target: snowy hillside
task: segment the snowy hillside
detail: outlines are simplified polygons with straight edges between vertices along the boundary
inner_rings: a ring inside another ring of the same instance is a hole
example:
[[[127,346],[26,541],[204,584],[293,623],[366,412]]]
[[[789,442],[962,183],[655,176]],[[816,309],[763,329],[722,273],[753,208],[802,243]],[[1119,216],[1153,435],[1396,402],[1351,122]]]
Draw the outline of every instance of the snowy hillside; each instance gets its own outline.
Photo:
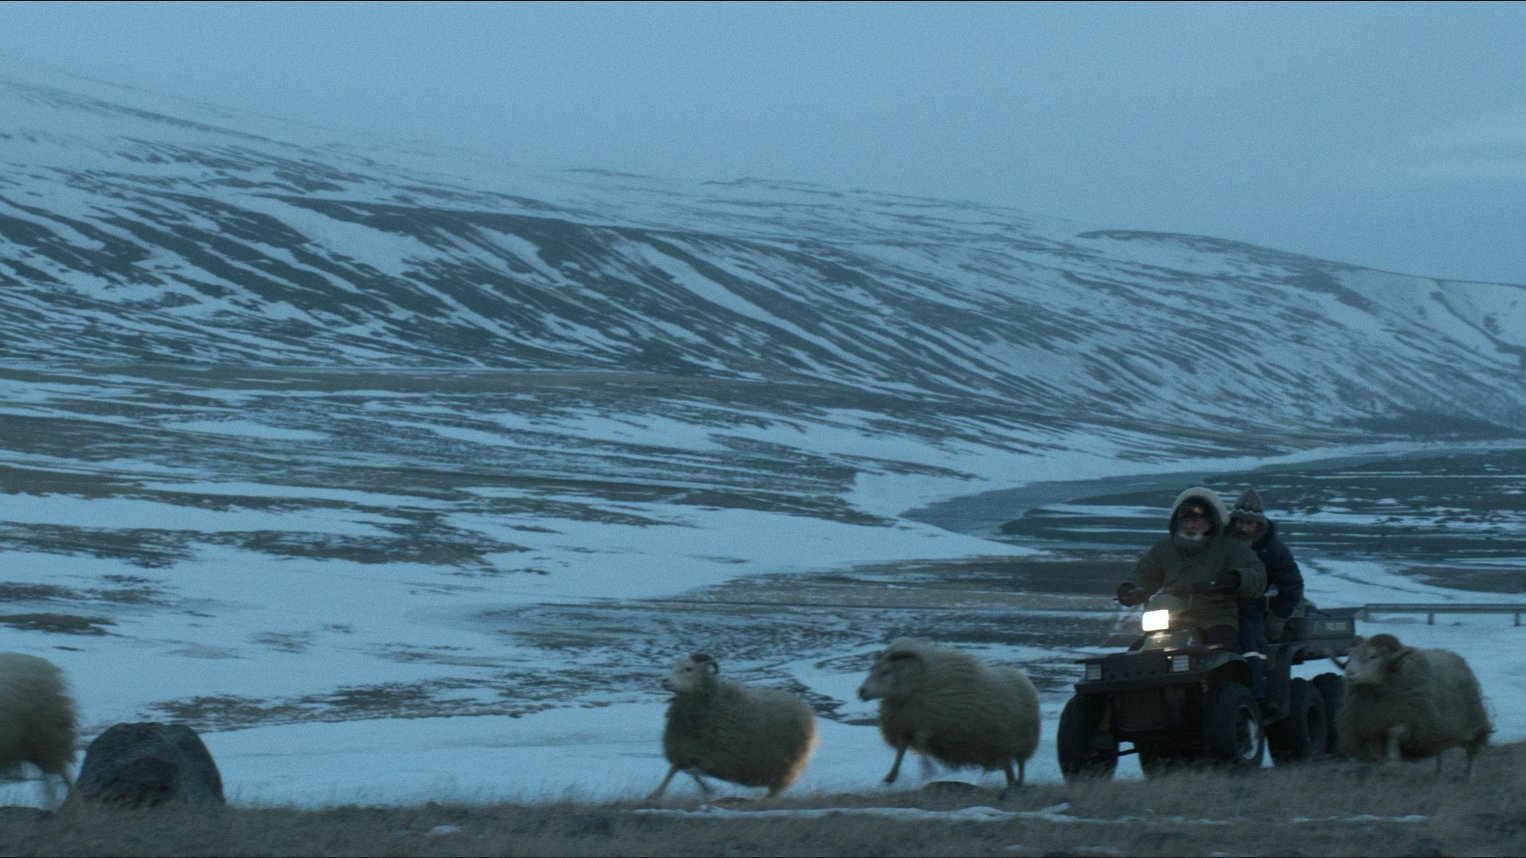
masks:
[[[1296,255],[1211,239],[1091,228],[991,207],[750,180],[693,186],[597,172],[542,176],[460,155],[325,143],[321,132],[67,80],[40,84],[0,77],[0,321],[8,332],[0,359],[15,361],[600,370],[841,385],[891,397],[948,402],[1042,425],[1205,427],[1243,438],[1271,434],[1284,441],[1369,430],[1430,432],[1517,426],[1526,412],[1526,286],[1443,282],[1350,268]]]

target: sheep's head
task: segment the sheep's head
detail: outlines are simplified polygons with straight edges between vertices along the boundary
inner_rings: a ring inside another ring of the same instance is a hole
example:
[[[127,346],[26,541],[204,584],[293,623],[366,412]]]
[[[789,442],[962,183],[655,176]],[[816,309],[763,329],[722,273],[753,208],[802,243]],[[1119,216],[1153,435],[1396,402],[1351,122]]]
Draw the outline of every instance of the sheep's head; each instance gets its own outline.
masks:
[[[922,642],[905,639],[901,639],[894,642],[878,655],[870,668],[868,675],[858,690],[859,699],[866,701],[889,696],[899,687],[907,687],[906,677],[922,667]]]
[[[718,663],[713,657],[703,653],[696,653],[690,656],[680,659],[675,663],[669,673],[661,682],[661,686],[666,690],[676,693],[691,693],[699,689],[709,676],[717,674],[719,669]]]
[[[1415,651],[1413,647],[1403,646],[1393,635],[1379,634],[1367,639],[1359,637],[1353,640],[1351,650],[1344,669],[1346,681],[1353,686],[1378,686],[1383,684],[1389,675],[1398,670],[1404,658]]]

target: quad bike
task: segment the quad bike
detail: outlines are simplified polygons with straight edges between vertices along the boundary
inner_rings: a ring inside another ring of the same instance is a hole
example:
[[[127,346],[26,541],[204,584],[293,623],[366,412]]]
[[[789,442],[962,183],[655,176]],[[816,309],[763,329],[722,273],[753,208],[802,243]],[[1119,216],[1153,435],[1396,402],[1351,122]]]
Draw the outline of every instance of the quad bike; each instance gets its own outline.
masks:
[[[1195,596],[1224,589],[1209,585],[1191,593],[1158,593],[1150,598],[1142,615],[1143,633],[1126,651],[1082,660],[1084,675],[1061,714],[1056,742],[1059,765],[1067,781],[1086,776],[1112,777],[1119,756],[1135,752],[1145,776],[1156,776],[1175,766],[1204,762],[1244,768],[1261,767],[1267,747],[1276,764],[1319,759],[1335,753],[1335,717],[1343,691],[1343,676],[1328,672],[1309,679],[1292,677],[1293,666],[1346,655],[1355,633],[1355,609],[1335,609],[1289,620],[1281,640],[1266,648],[1266,703],[1259,703],[1252,692],[1251,668],[1244,655],[1201,643],[1201,630],[1173,619],[1186,615]]]

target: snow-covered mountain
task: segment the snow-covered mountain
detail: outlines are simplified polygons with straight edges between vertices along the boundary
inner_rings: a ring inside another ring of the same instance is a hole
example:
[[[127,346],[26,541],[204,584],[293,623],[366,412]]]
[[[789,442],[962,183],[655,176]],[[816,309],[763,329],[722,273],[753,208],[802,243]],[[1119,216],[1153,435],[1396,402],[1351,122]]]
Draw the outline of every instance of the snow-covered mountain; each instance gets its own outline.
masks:
[[[1457,432],[1512,434],[1526,416],[1526,286],[1442,281],[1369,270],[1212,238],[1095,228],[988,206],[759,180],[694,184],[596,172],[537,173],[463,153],[341,143],[323,131],[67,78],[9,72],[0,82],[0,354],[6,365],[52,364],[617,371],[659,377],[785,384],[805,399],[839,400],[955,433],[975,425],[1025,427],[1033,440],[1069,428],[1191,438],[1206,448],[1288,447]]]

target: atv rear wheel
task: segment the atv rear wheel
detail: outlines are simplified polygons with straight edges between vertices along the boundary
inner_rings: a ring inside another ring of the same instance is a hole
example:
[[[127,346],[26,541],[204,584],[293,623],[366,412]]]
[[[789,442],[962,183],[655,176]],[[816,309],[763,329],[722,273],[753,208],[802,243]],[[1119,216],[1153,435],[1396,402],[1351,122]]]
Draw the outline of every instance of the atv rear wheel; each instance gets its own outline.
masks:
[[[1328,747],[1328,721],[1324,696],[1315,685],[1302,678],[1296,678],[1291,681],[1289,689],[1289,712],[1285,717],[1266,727],[1267,742],[1273,760],[1279,765],[1317,759],[1326,755]]]
[[[1324,673],[1313,678],[1312,684],[1319,692],[1325,705],[1326,731],[1327,735],[1326,754],[1332,757],[1339,756],[1340,752],[1336,725],[1345,687],[1344,677],[1335,673]]]

